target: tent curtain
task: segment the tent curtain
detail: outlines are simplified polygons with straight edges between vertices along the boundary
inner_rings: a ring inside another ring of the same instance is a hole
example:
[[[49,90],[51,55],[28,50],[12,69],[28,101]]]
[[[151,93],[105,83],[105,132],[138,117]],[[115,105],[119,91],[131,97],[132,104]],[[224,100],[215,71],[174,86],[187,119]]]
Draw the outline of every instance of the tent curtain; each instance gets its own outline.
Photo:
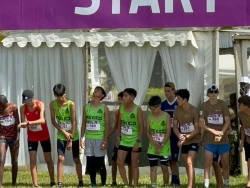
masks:
[[[56,45],[52,48],[48,48],[45,44],[41,45],[38,49],[29,44],[25,48],[21,48],[16,44],[9,48],[6,48],[0,45],[0,64],[2,68],[0,70],[0,81],[1,85],[0,90],[0,94],[6,95],[9,101],[10,102],[16,104],[20,107],[22,100],[21,95],[23,90],[28,89],[33,90],[36,99],[43,101],[45,105],[46,118],[50,133],[52,148],[52,155],[54,163],[57,164],[57,153],[56,146],[57,130],[52,125],[50,119],[49,102],[55,99],[52,89],[55,84],[60,83],[65,84],[67,91],[67,97],[75,102],[76,106],[78,129],[80,129],[82,117],[82,110],[84,95],[84,54],[82,48],[79,48],[75,45],[71,45],[67,48],[63,48],[60,44]],[[25,165],[29,164],[29,159],[27,143],[27,136],[26,129],[22,129],[20,137],[19,165]],[[65,165],[70,168],[65,168],[65,172],[72,171],[69,169],[74,167],[71,151],[66,153]],[[44,157],[40,146],[39,145],[38,154],[38,162],[42,168],[46,168]],[[9,151],[6,158],[6,165],[11,165],[10,157]]]
[[[133,88],[137,90],[137,96],[135,100],[135,104],[141,105],[143,102],[147,92],[149,85],[152,73],[156,55],[157,51],[156,48],[151,47],[149,43],[145,43],[142,47],[139,47],[134,44],[131,44],[127,47],[123,47],[119,44],[116,44],[112,47],[106,47],[105,45],[105,50],[111,72],[113,78],[115,82],[115,84],[120,92],[126,88]]]
[[[178,89],[182,89],[187,88],[190,92],[190,103],[197,106],[202,98],[203,93],[204,77],[204,63],[205,65],[204,58],[204,46],[199,40],[198,43],[199,49],[197,54],[191,45],[182,46],[180,43],[176,43],[173,47],[169,47],[163,44],[160,45],[158,49],[162,59],[163,66],[167,76],[167,80],[175,83],[177,88]]]

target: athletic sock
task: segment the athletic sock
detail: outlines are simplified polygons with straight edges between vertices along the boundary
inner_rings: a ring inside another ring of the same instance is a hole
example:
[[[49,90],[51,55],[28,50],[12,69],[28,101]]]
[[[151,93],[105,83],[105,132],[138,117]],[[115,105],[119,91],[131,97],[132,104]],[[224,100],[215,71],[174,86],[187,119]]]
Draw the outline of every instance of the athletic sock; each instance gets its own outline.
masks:
[[[230,179],[225,179],[224,181],[224,185],[227,186],[229,186],[230,181],[228,180]]]
[[[176,184],[180,186],[180,182],[179,175],[177,175],[176,180]]]
[[[205,179],[204,182],[204,186],[207,188],[209,187],[209,182],[210,180],[209,179]]]

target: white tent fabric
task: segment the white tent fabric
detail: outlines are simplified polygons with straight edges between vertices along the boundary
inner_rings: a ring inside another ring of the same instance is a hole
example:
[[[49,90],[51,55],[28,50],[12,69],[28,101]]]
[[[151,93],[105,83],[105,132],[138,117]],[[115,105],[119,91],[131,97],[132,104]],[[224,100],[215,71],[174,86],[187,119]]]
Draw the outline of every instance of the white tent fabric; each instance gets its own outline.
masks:
[[[178,89],[182,89],[187,88],[190,92],[190,103],[196,106],[198,105],[202,98],[201,97],[203,92],[204,74],[204,64],[205,66],[204,57],[204,45],[199,43],[199,53],[195,53],[198,49],[193,49],[191,45],[183,46],[177,44],[171,48],[165,45],[160,45],[159,50],[162,60],[163,64],[168,80],[174,82]]]
[[[51,123],[49,113],[49,102],[54,100],[52,89],[55,84],[60,83],[64,84],[67,89],[67,95],[69,99],[75,101],[76,105],[78,128],[80,129],[82,117],[82,108],[84,101],[84,56],[83,50],[72,44],[69,48],[62,48],[59,44],[54,46],[54,48],[49,48],[43,44],[39,48],[35,48],[31,45],[27,45],[26,48],[20,48],[15,43],[12,47],[6,48],[0,45],[0,63],[1,67],[0,72],[0,94],[6,95],[9,101],[20,106],[22,100],[21,96],[23,89],[30,89],[34,91],[35,97],[45,103],[46,111],[46,118],[50,132],[52,147],[52,155],[55,165],[57,162],[56,139],[57,132]],[[27,144],[27,137],[26,130],[22,128],[20,140],[19,165],[29,165],[29,158]],[[67,152],[65,165],[69,168],[65,168],[65,172],[73,172],[73,161],[71,152]],[[46,168],[41,148],[39,145],[38,156],[38,161],[41,165],[39,167]],[[6,166],[11,164],[9,153],[6,159]]]
[[[134,102],[139,105],[143,103],[149,84],[151,77],[155,60],[157,49],[153,48],[148,44],[146,44],[142,47],[138,47],[134,44],[124,48],[120,44],[116,44],[116,45],[110,48],[105,46],[106,54],[111,72],[117,88],[120,92],[126,88],[133,88],[137,90],[137,96]]]
[[[106,46],[111,47],[115,45],[115,43],[120,43],[121,46],[126,47],[132,42],[136,44],[137,46],[142,47],[145,42],[149,42],[151,46],[155,47],[159,46],[162,41],[168,46],[174,46],[175,42],[180,42],[184,46],[186,45],[187,41],[191,41],[193,46],[197,47],[194,37],[191,31],[153,31],[131,32],[91,32],[69,31],[61,31],[63,32],[53,31],[43,32],[20,32],[11,34],[5,38],[2,42],[4,47],[12,47],[13,43],[17,43],[19,47],[24,47],[30,42],[32,46],[37,47],[41,46],[44,41],[48,47],[55,47],[56,43],[60,43],[64,47],[70,46],[70,44],[75,43],[75,45],[79,47],[83,47],[87,41],[92,47],[96,47],[102,42],[104,42]]]

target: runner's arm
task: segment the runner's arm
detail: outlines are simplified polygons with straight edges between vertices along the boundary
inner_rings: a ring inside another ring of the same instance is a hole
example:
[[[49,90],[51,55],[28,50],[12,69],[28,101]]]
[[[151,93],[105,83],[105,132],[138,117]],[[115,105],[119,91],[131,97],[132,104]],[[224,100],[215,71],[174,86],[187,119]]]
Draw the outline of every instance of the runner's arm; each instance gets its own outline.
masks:
[[[229,127],[227,131],[227,135],[228,135],[232,132],[232,128],[230,124]]]
[[[175,134],[178,138],[180,137],[180,133],[178,127],[178,120],[176,114],[176,110],[174,110],[173,119],[173,130]]]
[[[162,145],[163,145],[170,139],[171,131],[171,119],[169,115],[167,113],[167,118],[166,123],[167,121],[166,131],[167,133],[164,137],[163,142],[162,140]]]
[[[112,129],[111,130],[111,131],[108,136],[108,138],[112,136],[117,130],[118,122],[120,118],[118,116],[117,118],[118,111],[118,109],[115,113],[115,123]]]
[[[82,122],[81,133],[81,139],[83,139],[85,134],[86,128],[86,105],[84,105],[83,110]]]
[[[105,128],[104,137],[104,141],[107,142],[108,138],[109,129],[110,125],[109,112],[109,110],[107,106],[105,104],[105,115],[104,113],[105,121]]]
[[[142,110],[139,106],[138,109],[138,117],[139,129],[138,140],[141,140],[142,138],[144,125],[143,122],[144,122],[143,119],[143,115]]]
[[[72,101],[70,105],[71,111],[71,120],[72,126],[71,133],[72,137],[74,137],[77,127],[76,112],[75,103],[73,102]]]
[[[191,138],[195,136],[201,132],[199,125],[198,121],[199,123],[199,118],[198,113],[195,109],[195,111],[193,111],[194,115],[194,122],[195,130],[191,133],[186,136],[189,138]]]
[[[246,138],[245,133],[243,126],[241,124],[240,131],[241,138],[240,141],[240,145],[243,146],[245,142],[245,136]]]
[[[18,126],[20,123],[19,114],[18,109],[16,105],[14,105],[14,111],[15,125],[17,128],[17,135],[18,139],[20,135],[20,128]]]
[[[147,117],[146,125],[147,131],[147,136],[149,140],[149,142],[153,143],[154,141],[151,134],[149,125],[149,121]]]
[[[231,123],[230,118],[231,117],[227,116],[225,118],[225,123],[221,131],[224,133],[226,133],[227,129],[228,130]]]
[[[56,129],[62,133],[64,133],[64,131],[61,127],[61,126],[56,123],[55,114],[54,113],[54,109],[53,100],[50,104],[50,115],[52,124]]]
[[[44,103],[40,101],[39,103],[40,113],[40,119],[39,119],[35,121],[28,121],[28,125],[29,125],[44,124],[45,122],[44,113],[45,115],[45,107]]]
[[[207,131],[213,133],[214,129],[209,128],[206,124],[205,126],[205,122],[204,118],[199,118],[199,127],[205,131]]]
[[[24,112],[24,106],[23,104],[20,108],[20,112],[21,122],[25,122],[26,120]]]

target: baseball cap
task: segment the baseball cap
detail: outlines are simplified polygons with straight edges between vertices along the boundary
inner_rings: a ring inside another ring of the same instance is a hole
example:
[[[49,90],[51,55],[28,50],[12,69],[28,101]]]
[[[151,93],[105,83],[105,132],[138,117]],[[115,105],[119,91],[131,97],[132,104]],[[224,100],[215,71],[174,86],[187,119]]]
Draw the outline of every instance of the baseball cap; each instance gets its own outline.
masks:
[[[164,87],[169,87],[173,89],[173,90],[177,89],[175,87],[175,84],[172,82],[167,82]]]
[[[250,85],[250,79],[246,76],[245,76],[241,78],[240,83],[249,83]]]
[[[218,86],[215,84],[211,84],[208,89],[208,90],[213,91],[219,90]]]
[[[24,92],[23,90],[22,97],[22,103],[31,103],[34,96],[34,93],[30,90],[25,90]]]

